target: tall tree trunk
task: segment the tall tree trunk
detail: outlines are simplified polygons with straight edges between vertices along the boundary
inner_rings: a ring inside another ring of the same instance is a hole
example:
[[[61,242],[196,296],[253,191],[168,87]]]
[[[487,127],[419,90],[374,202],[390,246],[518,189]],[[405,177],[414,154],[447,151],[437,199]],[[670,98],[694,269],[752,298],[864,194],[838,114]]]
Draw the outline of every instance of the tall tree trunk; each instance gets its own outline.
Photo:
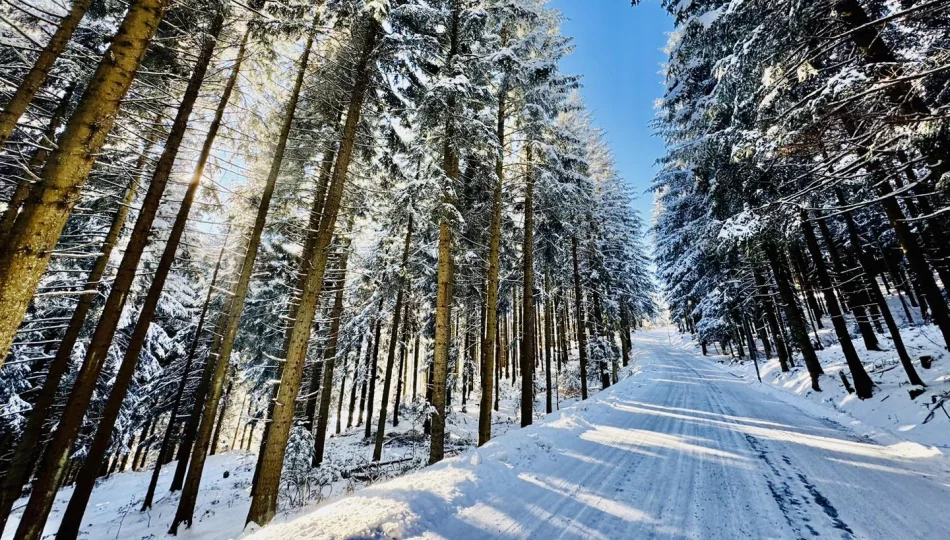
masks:
[[[844,212],[844,218],[852,246],[864,271],[864,275],[867,282],[867,290],[879,307],[902,365],[911,384],[924,385],[910,358],[902,339],[900,331],[884,298],[874,278],[873,265],[866,252],[862,249],[857,227],[850,212]],[[840,188],[836,188],[836,196],[843,205],[844,195]]]
[[[215,455],[216,452],[224,418],[226,412],[230,402],[230,396],[233,385],[233,380],[228,382],[228,384],[222,396],[217,419],[210,444],[209,455]]]
[[[14,503],[35,468],[36,461],[40,458],[42,449],[40,442],[44,435],[51,408],[63,377],[69,368],[73,351],[82,331],[86,318],[96,299],[101,280],[105,273],[112,253],[127,219],[129,210],[148,159],[148,155],[158,136],[157,131],[153,131],[136,163],[134,172],[124,196],[117,209],[101,247],[101,254],[97,257],[80,296],[55,355],[47,370],[47,376],[31,411],[25,427],[12,457],[10,466],[3,480],[0,495],[0,531],[1,533]]]
[[[201,408],[201,419],[191,453],[190,464],[180,500],[169,534],[175,535],[181,523],[191,526],[202,474],[217,408],[249,285],[274,189],[280,170],[294,117],[301,88],[306,73],[314,39],[312,31],[309,35],[300,59],[295,82],[290,95],[268,176],[266,180],[239,277],[224,313],[215,342],[211,348],[216,354],[209,357],[208,362],[213,365],[206,397],[200,405],[196,401],[195,416]]]
[[[580,281],[580,273],[578,255],[578,242],[576,234],[572,236],[572,249],[573,275],[576,327],[579,355],[581,386],[581,394],[582,400],[588,399],[587,376],[587,343],[584,317],[583,298],[583,294]]]
[[[376,314],[376,319],[373,328],[374,328],[371,341],[372,345],[368,349],[368,353],[365,374],[361,390],[360,405],[359,415],[357,425],[361,425],[364,421],[364,413],[368,415],[366,418],[366,426],[364,434],[364,438],[368,441],[371,434],[372,414],[372,406],[367,406],[367,400],[371,404],[375,395],[375,383],[378,376],[378,356],[382,321],[381,314],[384,300],[380,299]]]
[[[765,253],[774,274],[776,283],[783,303],[786,316],[792,335],[803,355],[805,363],[810,375],[812,383],[812,389],[817,392],[821,391],[819,384],[819,378],[823,371],[819,363],[813,347],[810,341],[790,283],[791,278],[788,274],[786,268],[781,261],[776,247],[768,242],[764,247]]]
[[[493,379],[483,374],[494,372],[497,359],[495,355],[495,345],[498,323],[498,309],[502,199],[504,184],[504,163],[506,103],[507,93],[503,82],[502,89],[499,93],[496,135],[498,139],[499,151],[495,166],[495,182],[493,187],[487,279],[486,302],[486,331],[482,354],[482,367],[483,375],[479,384],[481,389],[478,434],[478,446],[485,444],[491,437],[491,424],[492,418],[490,402],[493,391]],[[506,33],[503,28],[502,33],[503,44],[506,39]]]
[[[0,113],[0,148],[4,145],[14,130],[18,121],[36,95],[47,78],[55,63],[65,49],[73,33],[89,8],[92,4],[92,0],[73,0],[71,8],[61,20],[59,26],[41,52],[34,64],[20,83],[10,100]],[[156,14],[160,20],[165,3],[156,3]],[[134,72],[137,66],[130,69]],[[104,60],[108,58],[108,51]],[[146,39],[151,37],[150,33]]]
[[[451,337],[451,319],[454,271],[453,264],[451,227],[447,210],[443,209],[440,218],[438,243],[436,308],[435,323],[435,337],[431,384],[432,388],[431,405],[434,409],[430,421],[430,433],[431,437],[429,463],[433,464],[442,460],[444,456],[446,413],[446,385],[449,363],[449,352]],[[455,184],[460,176],[459,156],[453,145],[455,144],[455,119],[451,117],[456,105],[454,96],[449,96],[448,113],[446,123],[442,169],[451,184]],[[459,48],[460,18],[460,7],[458,1],[454,0],[451,5],[450,49],[448,53],[445,70],[450,72]],[[453,204],[447,193],[443,198],[443,207]]]
[[[362,41],[355,69],[355,75],[336,163],[329,187],[312,260],[296,319],[287,336],[285,349],[287,353],[268,436],[261,453],[261,471],[246,521],[264,525],[272,519],[276,512],[278,486],[288,439],[293,420],[294,402],[299,391],[311,326],[323,284],[329,246],[334,232],[344,186],[354,147],[364,100],[371,78],[370,63],[381,29],[375,20],[366,18],[362,24]]]
[[[420,333],[417,322],[414,330],[413,361],[412,386],[412,401],[415,402],[418,396],[419,357],[420,349]]]
[[[38,147],[31,157],[23,174],[14,191],[0,220],[0,245],[2,245],[9,234],[22,205],[28,196],[34,184],[30,179],[33,175],[41,172],[42,166],[50,153],[45,147],[55,147],[56,134],[63,125],[68,107],[78,83],[73,82],[66,89],[51,117]],[[2,137],[0,137],[0,148],[3,144]]]
[[[621,301],[620,310],[620,335],[622,362],[622,366],[625,367],[629,364],[631,350],[630,327],[628,308],[626,302]]]
[[[925,298],[933,316],[933,320],[940,330],[946,345],[950,346],[950,311],[929,267],[915,233],[911,230],[888,182],[878,180],[877,185],[882,204],[902,250],[914,275],[914,283],[919,289],[921,307]]]
[[[41,185],[31,193],[5,242],[5,247],[0,257],[0,367],[4,363],[17,331],[72,208],[79,202],[81,190],[114,122],[120,102],[128,90],[168,4],[168,0],[133,0],[116,35],[99,64],[65,130],[39,176]],[[41,534],[41,530],[33,530],[32,519],[21,521],[24,533],[31,538]]]
[[[324,369],[319,411],[314,435],[315,443],[315,448],[312,465],[317,468],[323,461],[329,416],[329,408],[331,397],[335,360],[337,352],[343,307],[344,293],[349,245],[348,241],[342,241],[339,268],[339,276],[336,280],[336,289],[333,307],[331,313],[331,322],[329,330],[328,342],[325,348],[324,361]],[[341,403],[342,401],[342,387],[341,389]]]
[[[382,316],[381,312],[383,307],[383,299],[380,299],[379,305],[377,311],[371,361],[367,365],[366,385],[368,386],[368,390],[365,402],[361,402],[361,407],[365,408],[366,414],[366,422],[364,436],[367,441],[371,438],[372,428],[373,409],[375,401],[375,397],[376,381],[378,377],[378,362],[381,339]]]
[[[119,323],[120,317],[132,284],[166,185],[187,127],[189,118],[213,55],[217,35],[223,26],[223,17],[217,15],[209,27],[209,34],[203,44],[177,114],[138,216],[83,363],[59,425],[49,444],[28,507],[29,511],[19,525],[17,536],[30,539],[39,537],[52,505],[56,489],[65,471],[67,458],[78,435],[84,414],[87,409]],[[121,364],[100,421],[100,426],[89,452],[87,461],[98,462],[108,449],[112,425],[118,414],[138,359],[126,356]],[[77,489],[73,496],[83,498],[83,492],[87,489],[91,492],[96,476],[90,467],[84,467],[77,481]],[[66,530],[64,538],[68,538],[73,526],[77,532],[79,524],[66,521],[66,515],[59,530]],[[54,163],[72,127],[68,126],[60,142],[60,147],[50,156],[50,163]],[[11,238],[16,237],[21,221],[29,213],[29,203],[14,228]],[[44,182],[48,183],[52,181],[45,173],[50,167],[49,162],[44,170]],[[70,518],[81,513],[77,502],[75,513],[70,514]],[[86,501],[81,501],[83,509]]]
[[[349,429],[354,426],[354,415],[356,404],[357,391],[360,380],[359,372],[360,373],[363,338],[361,337],[354,360],[353,379],[348,409],[347,423],[346,428]],[[371,338],[368,337],[366,346],[367,354],[367,360],[371,344]]]
[[[393,414],[392,423],[393,427],[398,426],[399,420],[399,411],[402,397],[405,392],[405,371],[408,358],[408,345],[410,322],[410,302],[404,302],[404,312],[401,332],[402,336],[400,340],[400,349],[398,353],[400,356],[400,362],[398,371],[397,384],[393,408]]]
[[[171,453],[171,439],[174,432],[178,414],[193,362],[200,342],[211,301],[230,234],[229,228],[218,257],[211,280],[198,321],[193,339],[188,351],[181,379],[177,388],[160,448],[159,453],[141,509],[143,512],[151,508],[153,501],[159,475],[164,461],[162,457]]]
[[[870,318],[865,308],[871,306],[871,301],[867,292],[864,287],[859,287],[855,280],[847,277],[845,266],[825,219],[817,219],[818,227],[827,247],[834,271],[838,276],[844,295],[855,317],[866,348],[873,351],[881,350],[876,336],[870,322]]]
[[[533,400],[534,383],[533,378],[536,353],[536,343],[535,339],[536,321],[534,291],[534,218],[533,197],[535,180],[532,169],[532,147],[529,142],[526,151],[526,158],[528,169],[526,176],[526,190],[524,208],[523,274],[523,283],[522,310],[524,331],[522,340],[520,364],[522,380],[521,389],[521,427],[533,424]]]
[[[546,414],[553,412],[552,395],[552,358],[553,324],[550,276],[547,270],[545,276],[544,319],[544,351],[545,373],[546,395],[545,400],[546,410]]]
[[[57,537],[62,540],[71,540],[78,536],[83,515],[96,480],[95,468],[109,449],[112,433],[133,378],[138,359],[146,341],[148,330],[156,310],[182,236],[207,157],[223,113],[222,107],[231,90],[227,88],[214,120],[211,125],[195,174],[187,189],[139,315],[104,408],[98,420],[96,432],[76,481],[76,486],[61,523]],[[196,93],[212,57],[217,38],[223,28],[224,12],[218,12],[212,20],[195,69],[193,83]]]
[[[598,340],[598,348],[605,346],[604,341],[606,337],[603,313],[602,300],[599,292],[595,288],[592,292],[594,311],[594,327],[596,336]],[[610,375],[607,366],[606,350],[603,350],[598,366],[600,373],[602,385],[602,389],[608,388],[611,383]]]
[[[335,432],[338,436],[342,431],[342,416],[344,397],[345,397],[346,381],[348,370],[349,345],[342,355],[343,361],[341,372],[341,377],[336,414],[336,421]],[[357,348],[357,358],[360,352]]]
[[[807,211],[803,209],[800,213],[801,226],[805,237],[807,246],[812,256],[819,282],[822,289],[834,328],[853,379],[856,392],[859,398],[866,399],[871,398],[874,385],[860,360],[851,339],[845,319],[834,293],[833,286],[820,247],[809,219]]]
[[[389,399],[396,353],[398,344],[405,289],[407,285],[406,274],[413,227],[412,218],[410,214],[404,243],[397,286],[396,302],[394,307],[392,323],[390,327],[390,336],[382,393],[382,397],[373,453],[373,461],[379,461],[381,457]]]

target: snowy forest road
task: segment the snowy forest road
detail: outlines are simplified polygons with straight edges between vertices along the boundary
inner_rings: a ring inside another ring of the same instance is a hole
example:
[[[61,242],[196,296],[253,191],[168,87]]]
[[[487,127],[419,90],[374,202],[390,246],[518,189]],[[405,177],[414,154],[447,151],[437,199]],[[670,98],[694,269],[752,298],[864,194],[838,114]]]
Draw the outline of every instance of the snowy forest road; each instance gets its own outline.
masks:
[[[638,333],[634,343],[638,373],[583,403],[563,409],[531,427],[513,431],[474,452],[399,479],[363,490],[294,520],[261,530],[260,538],[424,537],[429,538],[593,538],[597,539],[656,538],[938,538],[950,531],[950,481],[946,458],[936,450],[910,443],[879,445],[830,420],[811,415],[715,365],[666,329]]]

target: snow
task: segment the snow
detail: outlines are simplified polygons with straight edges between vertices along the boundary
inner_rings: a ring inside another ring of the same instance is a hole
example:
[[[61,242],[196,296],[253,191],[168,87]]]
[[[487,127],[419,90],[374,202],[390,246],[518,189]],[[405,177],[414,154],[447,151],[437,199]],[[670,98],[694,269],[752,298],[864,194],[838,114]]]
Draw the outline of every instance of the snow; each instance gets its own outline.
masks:
[[[902,337],[919,374],[927,386],[923,394],[911,400],[907,390],[912,389],[887,336],[877,334],[885,351],[866,351],[859,336],[853,336],[853,342],[868,372],[875,384],[874,395],[869,400],[861,400],[846,391],[840,379],[839,372],[850,376],[841,348],[833,334],[829,320],[825,318],[825,329],[818,334],[825,344],[817,353],[826,375],[820,379],[821,393],[812,392],[810,376],[801,364],[787,373],[782,373],[777,358],[765,361],[759,345],[760,369],[764,385],[777,399],[794,399],[798,406],[824,414],[864,435],[880,441],[906,440],[950,450],[950,418],[940,408],[929,423],[923,423],[932,409],[934,398],[950,391],[950,355],[938,345],[943,339],[938,329],[930,325],[902,329]],[[711,361],[727,363],[730,371],[750,381],[756,380],[754,365],[748,357],[741,363],[723,355],[711,355]],[[934,356],[932,369],[922,369],[918,359],[925,355]]]
[[[274,524],[246,537],[255,540],[362,538],[739,538],[798,538],[802,537],[869,538],[937,537],[950,526],[943,504],[950,492],[950,465],[939,449],[904,441],[882,444],[865,437],[813,410],[761,393],[766,386],[741,378],[699,354],[693,343],[682,339],[669,328],[638,334],[633,345],[638,354],[636,374],[585,401],[555,412],[533,426],[509,432],[481,447],[414,473],[368,488],[294,519]]]
[[[765,362],[766,384],[757,383],[749,364],[725,366],[726,356],[702,357],[695,342],[667,327],[634,334],[634,360],[619,383],[583,402],[573,402],[525,429],[510,428],[506,420],[517,397],[506,395],[495,425],[497,436],[482,448],[467,450],[438,464],[366,487],[336,482],[324,502],[311,503],[307,509],[284,508],[272,525],[243,531],[255,454],[234,452],[209,457],[194,526],[178,538],[265,540],[369,538],[804,538],[937,538],[950,527],[945,501],[950,494],[950,464],[940,447],[907,440],[927,431],[913,429],[891,433],[848,420],[860,412],[852,403],[830,405],[826,398],[838,399],[831,376],[822,379],[826,395],[818,397],[798,391],[798,371],[781,382]],[[115,474],[94,491],[82,530],[84,539],[164,539],[179,496],[166,494],[174,463],[163,469],[156,506],[148,514],[137,511],[150,472]],[[357,429],[329,440],[328,456],[360,457],[368,452]],[[478,405],[470,403],[467,412],[449,416],[453,439],[463,441],[474,431]],[[45,533],[53,534],[72,489],[61,490]],[[868,413],[880,416],[902,397],[900,387]],[[900,411],[902,425],[920,424],[920,409]],[[12,538],[24,501],[20,501],[3,538]],[[388,443],[385,459],[406,451],[406,447]],[[827,371],[833,374],[832,347],[822,352]],[[940,358],[927,379],[945,378]],[[408,417],[400,429],[412,429]]]

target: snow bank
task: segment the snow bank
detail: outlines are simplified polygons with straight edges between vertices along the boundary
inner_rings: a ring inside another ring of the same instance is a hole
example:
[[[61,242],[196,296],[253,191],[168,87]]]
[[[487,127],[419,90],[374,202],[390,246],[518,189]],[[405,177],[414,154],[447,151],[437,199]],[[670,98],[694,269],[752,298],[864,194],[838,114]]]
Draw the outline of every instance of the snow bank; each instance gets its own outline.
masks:
[[[934,399],[950,390],[950,355],[939,345],[943,339],[935,325],[924,325],[902,329],[902,337],[919,374],[927,386],[923,394],[912,400],[909,395],[910,385],[888,338],[882,335],[878,337],[885,351],[867,351],[857,336],[853,342],[876,387],[872,399],[861,400],[846,390],[840,378],[840,372],[850,376],[843,354],[828,323],[819,334],[825,348],[816,352],[826,374],[820,378],[821,393],[812,391],[809,374],[802,364],[783,374],[777,359],[765,360],[759,344],[759,362],[763,384],[752,386],[792,403],[810,413],[826,417],[884,444],[894,444],[905,441],[950,451],[950,419],[942,409],[936,410],[933,419],[923,423],[932,410]],[[741,361],[724,355],[712,354],[716,351],[710,344],[708,361],[723,364],[729,371],[750,381],[756,381],[754,365],[748,357]],[[933,356],[932,369],[922,369],[919,360],[920,356]],[[692,347],[699,347],[689,341],[689,336],[679,336],[682,341]]]

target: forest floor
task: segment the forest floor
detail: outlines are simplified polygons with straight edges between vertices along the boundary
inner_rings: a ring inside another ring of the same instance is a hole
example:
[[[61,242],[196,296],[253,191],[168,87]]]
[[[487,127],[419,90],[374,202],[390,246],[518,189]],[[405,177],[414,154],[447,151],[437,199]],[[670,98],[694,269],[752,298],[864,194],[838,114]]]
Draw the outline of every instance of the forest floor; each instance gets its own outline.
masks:
[[[937,538],[950,528],[950,517],[945,507],[950,497],[950,462],[939,449],[904,440],[880,442],[843,425],[790,393],[780,400],[774,388],[734,374],[698,352],[696,345],[668,329],[660,329],[636,334],[637,373],[583,403],[568,406],[528,428],[509,432],[485,445],[426,469],[368,488],[316,509],[312,513],[269,526],[250,536],[255,540],[338,538],[719,538]]]
[[[695,343],[667,327],[634,334],[635,359],[619,383],[581,403],[563,401],[561,409],[525,429],[511,429],[516,399],[507,389],[495,422],[495,438],[481,449],[463,449],[477,424],[477,405],[462,413],[457,402],[450,428],[459,453],[434,466],[405,474],[399,466],[379,473],[380,479],[402,475],[373,485],[341,479],[328,486],[321,503],[311,499],[301,508],[284,511],[266,529],[243,531],[255,454],[234,451],[208,459],[194,527],[178,538],[272,540],[342,538],[675,538],[939,538],[949,527],[950,461],[939,448],[901,438],[901,431],[869,430],[826,400],[796,393],[797,386],[772,381],[760,385],[747,371],[751,365],[723,366],[728,357],[701,356]],[[120,473],[99,483],[87,510],[82,539],[165,538],[178,496],[165,491],[174,463],[164,468],[156,507],[146,515],[137,511],[150,473]],[[371,449],[363,443],[360,429],[329,440],[328,456],[351,456],[332,465],[338,469],[360,464]],[[412,421],[407,419],[399,429],[410,442],[392,442],[384,459],[413,458],[406,468],[420,465],[426,449],[411,445]],[[52,534],[72,490],[61,490],[46,532]],[[831,376],[822,379],[831,400],[839,398]],[[909,401],[905,389],[897,387],[889,395]],[[3,538],[10,538],[20,515],[15,514]]]
[[[821,393],[811,390],[810,375],[801,363],[784,374],[776,357],[765,361],[760,344],[758,349],[759,371],[764,385],[774,390],[776,399],[787,399],[793,394],[796,405],[815,414],[825,415],[859,433],[884,443],[906,440],[940,448],[945,454],[950,454],[950,401],[940,400],[950,394],[950,355],[940,344],[944,340],[936,326],[920,324],[902,329],[902,338],[915,367],[927,388],[921,388],[910,385],[889,337],[878,334],[883,351],[867,351],[858,335],[853,342],[875,386],[871,399],[861,400],[846,390],[839,373],[850,374],[840,345],[834,335],[829,318],[825,318],[824,330],[818,330],[817,335],[825,347],[816,353],[825,373],[820,379]],[[730,372],[749,381],[757,381],[754,363],[747,356],[741,361],[710,347],[708,360],[724,364]],[[919,360],[923,355],[933,358],[931,369],[923,369]],[[909,390],[922,393],[911,400]]]

